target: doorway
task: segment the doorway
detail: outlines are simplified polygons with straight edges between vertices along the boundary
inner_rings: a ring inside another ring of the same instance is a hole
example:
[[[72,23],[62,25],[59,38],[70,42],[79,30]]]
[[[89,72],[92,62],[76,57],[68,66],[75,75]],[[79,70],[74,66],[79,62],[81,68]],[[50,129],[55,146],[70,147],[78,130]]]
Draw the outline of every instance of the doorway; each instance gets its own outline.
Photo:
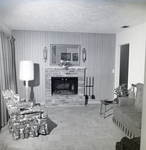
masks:
[[[121,85],[122,84],[126,84],[128,87],[128,76],[129,62],[129,44],[124,44],[126,45],[121,45],[120,50],[120,69],[119,84]]]

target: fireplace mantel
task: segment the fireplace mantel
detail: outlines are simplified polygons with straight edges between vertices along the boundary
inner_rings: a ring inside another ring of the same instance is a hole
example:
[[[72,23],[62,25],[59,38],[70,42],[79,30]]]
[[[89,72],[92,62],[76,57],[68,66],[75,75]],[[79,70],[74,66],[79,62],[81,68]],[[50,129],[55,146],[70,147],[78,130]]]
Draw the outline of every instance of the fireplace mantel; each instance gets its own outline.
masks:
[[[68,67],[68,69],[63,68],[63,67],[56,66],[52,66],[50,67],[46,67],[45,70],[45,101],[46,105],[52,106],[57,105],[84,105],[85,103],[85,99],[84,95],[85,89],[85,84],[86,68],[84,67],[78,67],[80,66],[72,67]],[[78,94],[74,95],[58,95],[56,96],[52,95],[51,86],[52,86],[51,82],[51,78],[54,77],[78,77]]]
[[[70,67],[67,68],[69,69],[64,68],[66,67],[55,66],[51,66],[49,67],[45,67],[45,69],[50,69],[57,70],[83,70],[81,69],[85,70],[87,68],[83,67],[76,66]]]

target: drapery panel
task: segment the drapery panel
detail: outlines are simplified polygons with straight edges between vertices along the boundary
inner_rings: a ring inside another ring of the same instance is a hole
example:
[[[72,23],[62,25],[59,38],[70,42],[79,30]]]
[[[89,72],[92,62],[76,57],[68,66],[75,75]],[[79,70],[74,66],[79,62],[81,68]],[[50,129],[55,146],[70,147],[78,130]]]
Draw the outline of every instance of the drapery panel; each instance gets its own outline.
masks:
[[[1,93],[1,91],[7,89],[11,89],[15,91],[17,93],[16,73],[15,56],[15,43],[14,45],[15,40],[14,38],[7,35],[4,32],[0,31],[0,131],[2,127],[7,124],[8,118],[8,114],[7,112],[5,103],[3,97]]]

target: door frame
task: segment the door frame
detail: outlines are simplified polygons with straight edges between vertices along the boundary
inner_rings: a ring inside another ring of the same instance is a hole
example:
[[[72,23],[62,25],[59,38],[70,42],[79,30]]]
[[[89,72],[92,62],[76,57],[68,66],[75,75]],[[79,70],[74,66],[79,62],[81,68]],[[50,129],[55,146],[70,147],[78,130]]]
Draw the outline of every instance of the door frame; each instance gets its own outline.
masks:
[[[129,44],[129,64],[130,64],[130,52],[131,46],[130,48],[131,43],[130,42],[128,43],[124,43],[116,46],[115,59],[115,81],[114,88],[115,88],[119,86],[120,72],[120,54],[121,46]],[[129,88],[130,87],[129,82],[129,77],[130,65],[129,65],[128,74],[128,83],[127,87]]]

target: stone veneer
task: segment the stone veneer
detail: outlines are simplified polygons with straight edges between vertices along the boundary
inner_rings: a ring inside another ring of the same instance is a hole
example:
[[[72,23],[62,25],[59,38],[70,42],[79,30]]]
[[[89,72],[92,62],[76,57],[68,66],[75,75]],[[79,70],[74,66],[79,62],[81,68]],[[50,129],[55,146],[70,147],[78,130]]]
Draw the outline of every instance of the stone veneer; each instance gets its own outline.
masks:
[[[69,67],[68,70],[65,69],[61,67],[56,67],[58,66],[54,67],[45,68],[45,103],[47,106],[68,105],[85,105],[85,98],[84,94],[85,90],[85,82],[86,68],[84,67]],[[51,77],[78,77],[78,94],[74,95],[52,95],[51,86]]]

